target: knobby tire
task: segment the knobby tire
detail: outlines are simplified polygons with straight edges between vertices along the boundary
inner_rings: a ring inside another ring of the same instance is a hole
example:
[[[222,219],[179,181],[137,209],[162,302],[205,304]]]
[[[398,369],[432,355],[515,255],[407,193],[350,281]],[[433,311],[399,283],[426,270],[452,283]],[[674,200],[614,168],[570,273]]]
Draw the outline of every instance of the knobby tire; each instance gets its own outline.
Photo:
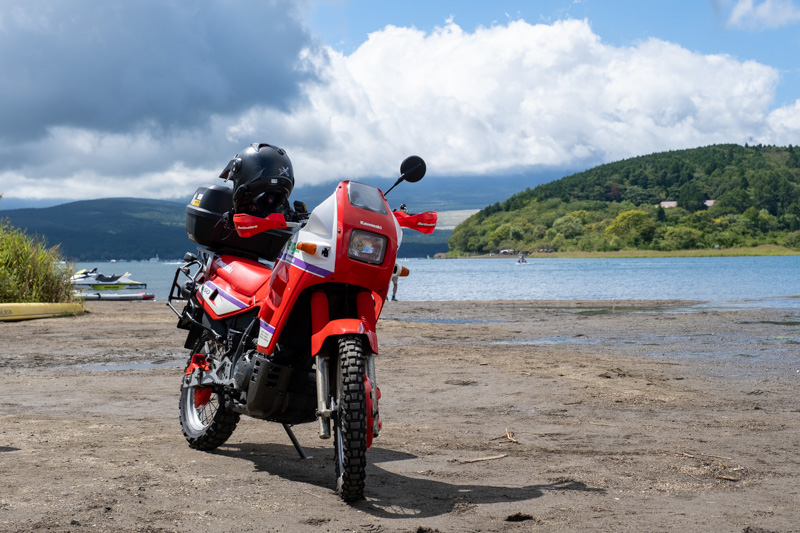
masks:
[[[354,335],[347,335],[340,338],[338,342],[339,367],[337,375],[335,402],[338,408],[334,421],[334,440],[337,486],[337,492],[344,501],[351,502],[363,499],[365,485],[367,420],[366,413],[365,368],[362,339]]]

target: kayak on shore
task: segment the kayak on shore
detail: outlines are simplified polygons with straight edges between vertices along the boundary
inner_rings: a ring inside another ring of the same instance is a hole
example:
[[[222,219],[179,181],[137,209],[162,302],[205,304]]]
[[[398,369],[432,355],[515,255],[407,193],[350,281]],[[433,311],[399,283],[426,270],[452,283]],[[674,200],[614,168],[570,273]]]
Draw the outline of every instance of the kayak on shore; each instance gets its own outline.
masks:
[[[0,303],[0,321],[15,321],[63,316],[70,316],[81,313],[85,310],[82,305],[78,303]]]

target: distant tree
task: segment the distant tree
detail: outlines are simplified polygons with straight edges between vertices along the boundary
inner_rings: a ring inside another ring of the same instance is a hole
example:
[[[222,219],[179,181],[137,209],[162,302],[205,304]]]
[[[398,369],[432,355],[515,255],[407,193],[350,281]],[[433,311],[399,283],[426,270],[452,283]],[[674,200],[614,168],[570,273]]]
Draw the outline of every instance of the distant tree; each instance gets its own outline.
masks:
[[[580,219],[573,215],[568,214],[555,220],[552,227],[559,233],[563,235],[567,239],[573,238],[581,234],[583,230],[583,225]]]
[[[608,190],[607,197],[608,201],[616,202],[622,199],[622,191],[619,184],[615,183],[611,183]]]
[[[561,233],[556,233],[554,237],[553,236],[549,244],[549,245],[553,250],[560,251],[565,248],[565,238]]]
[[[637,206],[651,202],[651,194],[645,189],[636,185],[632,185],[627,187],[622,196],[622,199],[628,201]]]
[[[609,226],[605,229],[605,233],[610,236],[614,236],[633,244],[652,241],[655,230],[655,224],[646,212],[639,210],[629,210],[619,214]]]
[[[768,171],[757,175],[752,181],[752,193],[755,206],[766,210],[773,215],[781,215],[790,204],[797,198],[796,187],[790,184],[786,176],[774,171]]]
[[[715,207],[719,208],[730,207],[737,213],[743,213],[745,210],[753,205],[752,199],[746,189],[736,188],[723,193],[715,202]]]
[[[703,232],[689,227],[678,226],[668,228],[662,240],[664,248],[671,250],[690,249],[697,248],[701,241],[703,236]]]
[[[787,167],[792,168],[800,168],[800,156],[798,156],[797,149],[790,144],[788,148],[789,154],[787,161]]]
[[[788,233],[783,237],[782,242],[783,245],[794,249],[800,250],[800,231],[795,231]]]
[[[782,216],[779,220],[782,228],[787,230],[792,231],[800,230],[800,217],[791,213],[789,213]]]
[[[697,211],[705,208],[705,201],[707,198],[697,183],[693,181],[690,181],[679,190],[678,197],[678,204],[685,209],[691,212]]]

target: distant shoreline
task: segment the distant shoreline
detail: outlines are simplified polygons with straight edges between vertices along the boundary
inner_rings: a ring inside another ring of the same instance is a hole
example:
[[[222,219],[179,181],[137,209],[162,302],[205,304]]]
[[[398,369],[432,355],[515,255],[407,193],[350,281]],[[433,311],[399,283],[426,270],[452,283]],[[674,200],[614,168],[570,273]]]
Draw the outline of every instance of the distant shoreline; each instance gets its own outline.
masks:
[[[529,258],[639,258],[686,257],[731,257],[754,256],[793,256],[800,255],[800,251],[776,245],[763,245],[754,247],[683,250],[668,251],[646,250],[624,250],[608,252],[553,252],[549,253],[541,252],[532,252],[524,255]],[[436,254],[435,259],[460,259],[464,258],[473,259],[511,259],[516,258],[521,254],[489,254],[451,257],[446,254]]]

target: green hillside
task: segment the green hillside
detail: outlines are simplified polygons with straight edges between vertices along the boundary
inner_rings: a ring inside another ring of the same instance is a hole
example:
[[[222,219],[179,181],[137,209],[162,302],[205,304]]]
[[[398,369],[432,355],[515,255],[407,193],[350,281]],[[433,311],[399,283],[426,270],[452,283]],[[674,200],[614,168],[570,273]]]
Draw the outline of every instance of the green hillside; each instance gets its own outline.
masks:
[[[639,249],[654,250],[679,250],[709,248],[725,248],[774,244],[800,249],[800,147],[715,145],[701,148],[652,154],[607,164],[523,191],[478,212],[456,228],[449,241],[450,255],[481,254],[506,249],[525,251],[609,251]],[[677,207],[662,208],[660,202],[677,202]]]
[[[60,245],[61,252],[69,260],[83,261],[94,260],[127,259],[134,260],[151,258],[157,255],[163,259],[181,258],[186,251],[192,251],[197,247],[186,237],[185,224],[185,206],[179,203],[166,201],[124,198],[110,199],[79,201],[47,208],[37,208],[0,211],[0,217],[9,220],[13,226],[25,230],[27,234],[43,237],[50,245]]]

